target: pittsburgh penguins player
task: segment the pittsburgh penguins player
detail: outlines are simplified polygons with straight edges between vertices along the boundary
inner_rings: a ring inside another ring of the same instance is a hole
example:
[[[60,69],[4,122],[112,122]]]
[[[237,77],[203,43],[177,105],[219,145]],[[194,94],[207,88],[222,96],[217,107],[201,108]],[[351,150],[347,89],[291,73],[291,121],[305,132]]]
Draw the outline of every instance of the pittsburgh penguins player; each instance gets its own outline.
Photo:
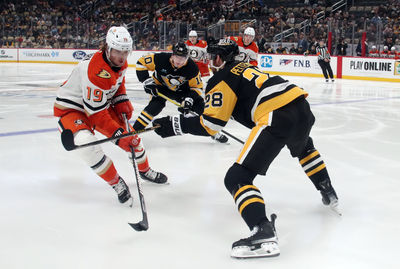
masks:
[[[152,53],[139,58],[136,65],[136,73],[140,82],[143,82],[145,92],[151,95],[152,97],[149,103],[140,114],[133,126],[134,130],[140,130],[145,128],[152,121],[154,116],[158,115],[166,105],[166,99],[161,96],[163,95],[183,105],[179,109],[185,116],[193,112],[200,115],[204,112],[203,85],[197,64],[189,57],[187,45],[183,42],[179,42],[174,45],[172,54],[164,52],[160,53]],[[213,138],[219,142],[224,143],[228,141],[226,136],[219,134]],[[151,77],[149,71],[154,71]]]
[[[188,50],[186,46],[182,41],[174,45],[172,54],[164,52],[160,53],[153,53],[143,56],[137,61],[136,68],[136,73],[139,81],[144,83],[144,91],[152,96],[150,102],[143,110],[133,126],[136,131],[144,128],[153,120],[153,117],[159,114],[165,106],[167,100],[158,95],[160,93],[178,102],[183,104],[185,112],[189,110],[193,111],[200,115],[204,109],[204,101],[202,95],[203,85],[197,65],[188,56]],[[150,77],[149,71],[154,71],[152,77]]]
[[[271,163],[279,153],[284,146],[288,147],[292,156],[298,159],[306,174],[322,196],[322,203],[336,209],[338,202],[338,198],[332,186],[326,167],[309,134],[315,119],[306,98],[308,94],[302,89],[279,76],[272,77],[248,63],[234,61],[234,57],[239,53],[238,48],[234,41],[227,39],[221,39],[217,44],[209,45],[207,51],[211,56],[210,66],[214,74],[206,86],[205,110],[202,116],[187,118],[180,116],[171,116],[153,120],[155,124],[161,124],[160,128],[156,129],[156,133],[163,137],[179,135],[186,133],[204,136],[213,135],[225,126],[228,120],[232,117],[238,122],[252,130],[236,161],[227,172],[224,181],[226,188],[232,195],[240,214],[252,232],[248,238],[243,239],[233,242],[231,256],[237,258],[246,258],[276,256],[280,254],[274,223],[276,215],[272,215],[270,221],[266,216],[264,200],[260,190],[252,183],[257,174],[265,175]]]

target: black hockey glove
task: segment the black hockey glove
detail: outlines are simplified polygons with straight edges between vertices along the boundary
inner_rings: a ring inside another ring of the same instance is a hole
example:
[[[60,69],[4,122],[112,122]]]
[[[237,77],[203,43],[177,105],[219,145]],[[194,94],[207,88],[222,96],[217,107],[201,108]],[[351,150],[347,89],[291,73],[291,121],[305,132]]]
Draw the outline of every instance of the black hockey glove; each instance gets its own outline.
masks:
[[[179,114],[178,116],[169,116],[161,118],[155,119],[153,122],[153,126],[160,125],[160,127],[156,129],[155,130],[156,133],[163,138],[170,137],[170,136],[183,135],[182,131],[180,119],[180,118]]]
[[[201,96],[197,96],[193,98],[191,97],[185,97],[185,98],[182,102],[182,106],[177,109],[186,116],[187,115],[191,113],[189,112],[194,112],[195,114],[200,115],[204,112],[204,101],[202,97]]]
[[[144,88],[145,92],[153,96],[158,96],[158,93],[157,86],[154,81],[153,78],[148,78],[143,82],[144,86]]]

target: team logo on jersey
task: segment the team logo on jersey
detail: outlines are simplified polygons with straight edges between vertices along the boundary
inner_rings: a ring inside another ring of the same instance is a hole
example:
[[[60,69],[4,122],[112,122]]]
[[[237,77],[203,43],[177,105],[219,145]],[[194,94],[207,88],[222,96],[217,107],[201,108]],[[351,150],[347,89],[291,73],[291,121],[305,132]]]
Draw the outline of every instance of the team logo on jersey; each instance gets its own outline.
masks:
[[[171,74],[166,75],[168,76],[162,76],[163,80],[168,87],[169,88],[172,90],[176,90],[179,86],[185,82],[185,77],[171,75]]]
[[[198,53],[197,50],[193,49],[191,50],[190,51],[190,57],[193,58],[197,58],[198,57]]]
[[[101,78],[107,79],[111,78],[111,77],[110,73],[103,69],[96,75]]]

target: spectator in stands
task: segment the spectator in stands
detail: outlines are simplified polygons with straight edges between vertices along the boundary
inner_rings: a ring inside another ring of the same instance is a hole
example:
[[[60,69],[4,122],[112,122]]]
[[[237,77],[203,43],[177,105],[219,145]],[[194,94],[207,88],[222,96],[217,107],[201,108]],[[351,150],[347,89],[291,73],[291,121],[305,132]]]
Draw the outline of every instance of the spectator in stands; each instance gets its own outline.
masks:
[[[344,39],[341,39],[337,46],[336,51],[337,55],[345,56],[346,54],[346,53],[348,46],[346,42],[345,43]]]
[[[297,46],[298,48],[302,47],[303,51],[306,51],[308,48],[308,42],[303,33],[300,34],[300,39],[298,41]]]
[[[362,56],[362,53],[361,38],[358,42],[356,49],[356,55],[358,56]],[[370,51],[369,53],[368,39],[366,39],[364,45],[365,43],[365,56],[368,57],[368,56],[371,57],[379,57],[379,50],[378,52],[378,56],[369,56]]]
[[[273,49],[270,45],[271,44],[265,43],[264,45],[265,53],[268,54],[273,54],[275,53]]]
[[[297,54],[297,49],[296,49],[294,44],[292,44],[289,50],[289,54]]]
[[[282,44],[281,42],[278,46],[277,50],[276,48],[276,53],[279,54],[287,54],[287,48],[282,46]]]
[[[297,50],[297,54],[304,54],[305,52],[305,50],[304,50],[302,45],[301,45],[299,46],[298,46]]]

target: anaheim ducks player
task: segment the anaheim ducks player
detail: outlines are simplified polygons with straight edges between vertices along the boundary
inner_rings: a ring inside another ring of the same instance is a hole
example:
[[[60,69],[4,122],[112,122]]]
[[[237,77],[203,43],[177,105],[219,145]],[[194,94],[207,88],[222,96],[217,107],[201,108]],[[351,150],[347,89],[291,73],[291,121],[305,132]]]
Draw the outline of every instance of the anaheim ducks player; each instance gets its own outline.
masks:
[[[113,137],[126,132],[122,114],[126,114],[128,119],[132,117],[133,107],[126,94],[125,83],[125,73],[128,65],[127,58],[132,49],[132,40],[128,31],[123,27],[114,27],[109,28],[106,38],[106,47],[79,63],[73,70],[67,81],[59,88],[54,106],[54,115],[60,118],[59,123],[60,132],[68,128],[74,133],[74,142],[78,145],[98,140],[94,135],[94,129],[108,137]],[[105,155],[100,146],[93,146],[87,148],[76,150],[89,166],[117,192],[119,201],[124,204],[131,196],[127,185],[117,172],[111,159]],[[167,181],[167,177],[163,173],[156,172],[149,167],[148,159],[140,138],[136,135],[119,139],[116,144],[124,150],[130,153],[130,146],[134,147],[138,167],[142,178],[157,183],[163,183]]]
[[[237,45],[231,39],[221,39],[218,44],[213,45],[209,44],[207,51],[211,54],[210,66],[214,74],[210,79],[206,88],[206,101],[204,114],[198,117],[186,118],[179,116],[172,116],[155,119],[153,123],[162,125],[155,132],[163,137],[167,137],[187,133],[204,136],[213,135],[224,127],[231,117],[243,125],[251,129],[250,134],[236,161],[230,168],[225,177],[225,186],[233,197],[240,214],[252,232],[250,237],[234,242],[232,248],[231,256],[237,258],[245,258],[280,255],[274,222],[276,215],[271,215],[271,222],[266,216],[264,200],[260,190],[252,183],[257,174],[265,175],[269,166],[284,146],[288,147],[292,156],[298,158],[305,172],[322,196],[323,203],[335,209],[338,204],[338,199],[336,193],[331,184],[327,170],[319,153],[315,148],[309,134],[315,119],[306,100],[307,92],[297,86],[278,76],[271,77],[248,63],[234,61],[234,57],[239,53]]]
[[[189,39],[185,42],[189,50],[189,56],[191,57],[198,67],[202,78],[210,76],[209,68],[207,62],[207,52],[206,50],[207,46],[207,42],[204,40],[200,40],[199,41],[197,32],[195,30],[191,30],[188,35]]]
[[[136,65],[136,73],[140,82],[143,82],[145,92],[151,95],[151,99],[149,103],[140,114],[133,126],[135,130],[143,129],[152,121],[154,116],[158,115],[166,105],[166,100],[158,95],[160,93],[182,104],[183,109],[179,109],[186,114],[190,111],[192,111],[198,114],[202,114],[204,107],[204,101],[202,96],[203,86],[198,67],[193,60],[189,58],[188,49],[184,42],[179,42],[174,45],[172,54],[166,52],[156,53],[152,53],[139,58]],[[154,71],[151,77],[149,71]]]
[[[242,37],[238,36],[230,37],[230,39],[236,42],[239,48],[239,54],[235,59],[236,61],[240,61],[247,62],[255,66],[258,66],[258,54],[259,50],[257,45],[255,41],[254,42],[255,36],[255,32],[254,28],[250,27],[247,27],[244,32]]]

